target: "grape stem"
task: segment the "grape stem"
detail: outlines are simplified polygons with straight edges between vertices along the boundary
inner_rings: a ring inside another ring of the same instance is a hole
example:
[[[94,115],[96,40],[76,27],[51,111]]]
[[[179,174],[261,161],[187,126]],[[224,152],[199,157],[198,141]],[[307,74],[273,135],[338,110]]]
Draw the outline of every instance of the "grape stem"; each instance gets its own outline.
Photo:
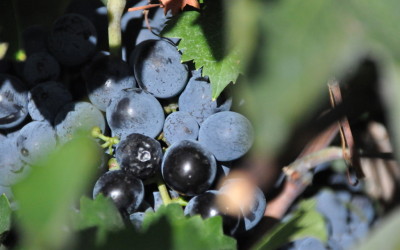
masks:
[[[113,152],[113,146],[119,143],[121,141],[116,137],[109,137],[104,135],[99,127],[95,126],[97,127],[93,127],[91,133],[92,137],[100,139],[104,141],[104,143],[100,146],[103,148],[107,148],[109,149],[109,153],[112,154]]]
[[[171,199],[167,188],[165,184],[160,179],[158,182],[158,189],[159,191],[164,205],[168,205],[168,204],[172,203],[172,199]]]
[[[108,0],[107,4],[108,18],[109,23],[108,28],[110,55],[120,56],[121,46],[122,41],[121,34],[121,19],[124,9],[126,5],[126,0]]]

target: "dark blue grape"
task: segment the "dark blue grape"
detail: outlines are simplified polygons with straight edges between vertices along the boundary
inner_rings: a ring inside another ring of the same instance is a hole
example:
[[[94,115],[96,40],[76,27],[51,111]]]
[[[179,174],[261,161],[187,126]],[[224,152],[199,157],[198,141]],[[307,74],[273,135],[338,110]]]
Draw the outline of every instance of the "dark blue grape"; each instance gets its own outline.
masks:
[[[68,89],[62,84],[58,82],[51,81],[39,84],[33,88],[31,90],[28,95],[29,102],[28,103],[28,110],[30,115],[33,120],[42,121],[46,121],[53,124],[55,118],[61,107],[68,103],[72,101],[72,96]]]
[[[122,170],[116,170],[112,171],[109,171],[102,175],[97,181],[94,187],[93,192],[93,199],[100,193],[107,197],[111,198],[116,206],[121,212],[125,211],[130,214],[132,213],[139,207],[143,200],[144,194],[144,187],[142,181],[139,179]]]
[[[226,111],[222,112],[219,112],[206,119],[200,128],[198,141],[202,144],[209,150],[210,150],[218,161],[229,161],[237,159],[244,155],[251,148],[253,141],[253,130],[250,121],[242,115],[238,113],[230,111]]]
[[[48,35],[48,33],[45,27],[43,26],[38,25],[34,25],[26,28],[22,33],[22,41],[23,47],[25,52],[28,57],[33,54],[39,52],[47,52],[47,44],[46,40]]]
[[[25,80],[26,80],[30,87],[34,86],[39,83],[52,80],[56,80],[59,76],[60,72],[60,68],[59,64],[54,57],[46,52],[37,52],[28,57],[25,63],[23,72]]]
[[[146,90],[158,98],[170,98],[179,94],[184,88],[187,82],[189,73],[186,65],[181,63],[181,55],[177,49],[176,46],[169,42],[162,40],[147,40],[138,45],[133,52],[130,60],[130,64],[133,65],[134,73],[140,87]]]
[[[127,90],[120,91],[110,103],[106,110],[106,117],[109,125],[114,135],[119,137],[122,139],[128,135],[134,133],[139,133],[154,138],[161,132],[165,118],[163,108],[157,99],[149,93],[140,89],[125,89]]]
[[[162,164],[162,175],[166,184],[171,188],[181,194],[189,196],[197,195],[203,193],[209,189],[215,178],[216,174],[216,162],[211,153],[196,141],[184,140],[174,144],[168,148],[164,156]]]
[[[87,102],[72,102],[63,106],[60,110],[55,119],[55,128],[59,141],[63,143],[71,139],[75,132],[79,130],[83,130],[89,132],[93,127],[98,126],[103,132],[105,128],[105,120],[103,114],[96,107],[91,104]]]
[[[48,39],[48,46],[51,53],[61,64],[68,66],[77,66],[90,59],[93,55],[95,51],[97,43],[97,33],[92,23],[85,17],[80,14],[66,14],[57,19],[53,26],[51,33]]]
[[[198,136],[199,126],[195,118],[190,115],[189,113],[181,111],[177,111],[172,113],[166,117],[164,124],[163,131],[166,142],[170,145],[176,142],[183,140],[196,140]]]
[[[217,196],[226,195],[214,190],[210,190],[202,194],[196,196],[191,199],[186,207],[185,206],[184,214],[189,216],[200,215],[204,219],[216,216],[221,216],[223,221],[223,229],[226,234],[233,235],[239,229],[240,223],[240,216],[233,216],[225,212],[230,210],[228,206],[221,208],[217,201]]]
[[[128,64],[117,57],[113,56],[102,56],[100,55],[93,60],[86,71],[84,75],[89,98],[93,105],[95,105],[99,110],[105,111],[112,98],[119,92],[124,89],[137,87],[133,72]]]
[[[264,215],[267,205],[265,196],[261,189],[256,186],[253,186],[254,190],[252,190],[253,192],[248,195],[253,195],[254,200],[252,204],[246,204],[248,211],[247,213],[243,214],[244,223],[244,227],[246,231],[247,231],[255,227],[261,220],[264,216]],[[230,190],[229,185],[240,185],[240,181],[243,181],[240,179],[230,179],[226,181],[225,181],[223,186],[222,186],[220,190],[222,193],[227,192]]]
[[[20,130],[19,134],[16,139],[17,150],[18,150],[21,159],[25,162],[29,164],[33,164],[40,160],[45,158],[48,154],[50,152],[55,149],[56,145],[56,134],[52,126],[46,122],[32,121],[26,125]]]
[[[140,134],[133,133],[129,135],[118,144],[115,154],[117,161],[122,169],[143,180],[147,179],[155,175],[159,171],[163,153],[160,143],[154,139],[150,137]]]
[[[107,7],[99,0],[73,0],[66,9],[66,13],[73,13],[81,15],[87,18],[94,26],[96,30],[98,40],[97,45],[98,49],[103,50],[108,50],[108,26]]]
[[[189,81],[186,87],[179,97],[179,110],[187,112],[196,118],[200,126],[206,118],[215,113],[222,111],[228,111],[230,108],[232,103],[232,99],[223,100],[223,96],[218,97],[217,100],[212,100],[212,92],[210,83],[207,82],[205,78],[198,77],[200,73],[196,73]]]
[[[28,114],[28,108],[27,110],[28,100],[28,92],[26,86],[17,78],[10,75],[0,74],[0,129],[5,129],[12,128],[22,123]]]
[[[4,140],[0,141],[0,186],[10,186],[16,183],[26,176],[29,172],[30,168],[25,164],[21,161],[16,145],[15,137],[13,136]]]

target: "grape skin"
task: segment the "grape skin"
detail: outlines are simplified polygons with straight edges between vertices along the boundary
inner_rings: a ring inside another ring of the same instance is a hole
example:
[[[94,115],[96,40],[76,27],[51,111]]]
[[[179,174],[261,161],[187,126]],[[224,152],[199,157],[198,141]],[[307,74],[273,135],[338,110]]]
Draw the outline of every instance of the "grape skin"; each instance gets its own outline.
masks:
[[[172,189],[183,195],[192,196],[203,193],[209,189],[215,178],[216,174],[216,162],[212,154],[196,141],[188,140],[183,140],[170,146],[167,150],[163,158],[161,169],[163,178],[166,184]]]
[[[179,94],[184,88],[187,82],[189,73],[186,65],[181,63],[181,55],[177,49],[172,43],[162,40],[147,40],[136,46],[132,54],[130,62],[134,69],[134,73],[140,87],[140,88],[144,89],[154,95],[155,97],[164,99],[173,97]]]
[[[202,144],[213,153],[213,154],[218,161],[231,161],[243,156],[251,148],[253,141],[253,130],[250,121],[242,115],[238,113],[230,111],[223,111],[210,116],[200,127],[199,136],[198,140]]]
[[[84,16],[77,14],[70,13],[62,16],[57,19],[54,24],[48,39],[48,48],[52,55],[62,64],[68,66],[77,66],[90,59],[93,55],[95,51],[97,43],[97,33],[92,23]]]
[[[201,125],[203,121],[213,114],[222,111],[227,111],[231,108],[232,100],[230,98],[224,101],[221,96],[216,100],[212,101],[212,94],[211,85],[204,78],[200,77],[201,73],[195,70],[194,74],[187,84],[183,92],[180,94],[178,103],[179,105],[179,110],[187,112],[191,115],[196,118],[197,122]]]
[[[165,121],[163,129],[164,137],[166,141],[169,145],[182,140],[196,140],[198,136],[199,126],[195,118],[190,115],[189,113],[181,111],[177,111],[172,113],[168,115]]]
[[[30,87],[32,87],[39,83],[52,80],[56,80],[59,76],[60,72],[60,68],[59,64],[54,57],[46,52],[38,52],[28,57],[25,63],[23,72],[25,80],[26,80]]]
[[[93,60],[85,72],[84,76],[89,98],[92,104],[102,111],[106,111],[107,106],[118,92],[124,89],[136,87],[136,81],[134,77],[133,72],[128,64],[117,57],[100,55]]]
[[[204,193],[196,196],[191,199],[185,208],[184,214],[189,216],[200,215],[204,219],[216,216],[221,216],[223,221],[223,228],[225,233],[232,235],[238,231],[240,224],[240,216],[233,216],[229,215],[221,210],[219,206],[216,202],[217,196],[225,194],[215,190],[209,190]],[[224,208],[227,212],[229,209],[229,207]]]
[[[261,189],[255,186],[254,187],[255,189],[253,194],[254,196],[254,202],[248,207],[250,208],[248,212],[249,213],[247,213],[243,215],[244,223],[244,227],[246,231],[247,231],[255,227],[261,220],[264,216],[264,215],[267,205],[265,196]],[[220,189],[221,193],[226,192],[225,190],[229,190],[229,185],[233,185],[237,184],[242,180],[238,179],[230,179],[226,181],[225,181],[223,186]]]
[[[56,147],[56,134],[53,128],[46,122],[32,121],[26,125],[20,130],[19,134],[16,139],[16,146],[19,153],[21,159],[29,164],[32,164],[46,157],[46,155]]]
[[[16,137],[12,136],[0,141],[0,185],[5,186],[10,186],[16,183],[29,173],[30,168],[25,164],[21,161],[16,145]]]
[[[87,102],[72,102],[63,106],[60,110],[55,119],[55,128],[59,142],[64,143],[71,139],[73,135],[76,131],[81,130],[89,131],[95,126],[99,127],[102,132],[105,128],[105,120],[103,114],[96,107],[91,104]]]
[[[49,82],[41,83],[32,88],[28,95],[28,110],[30,115],[33,120],[40,121],[46,121],[53,125],[54,120],[61,107],[68,103],[72,101],[72,95],[64,85],[58,82],[51,81]]]
[[[121,211],[125,211],[130,214],[134,212],[138,208],[142,202],[144,197],[144,188],[143,184],[141,180],[122,170],[112,170],[114,171],[109,171],[102,175],[97,181],[94,187],[93,192],[93,200],[100,192],[105,196],[110,197],[114,202],[117,208]]]
[[[106,110],[106,118],[114,136],[118,136],[121,140],[130,134],[137,133],[145,135],[154,138],[161,132],[165,118],[163,108],[157,99],[149,93],[141,89],[134,88],[132,89],[127,89],[120,91],[110,103]]]
[[[117,161],[122,169],[143,180],[147,179],[155,175],[159,171],[163,153],[160,143],[154,139],[150,137],[135,133],[128,136],[118,144],[115,155]]]

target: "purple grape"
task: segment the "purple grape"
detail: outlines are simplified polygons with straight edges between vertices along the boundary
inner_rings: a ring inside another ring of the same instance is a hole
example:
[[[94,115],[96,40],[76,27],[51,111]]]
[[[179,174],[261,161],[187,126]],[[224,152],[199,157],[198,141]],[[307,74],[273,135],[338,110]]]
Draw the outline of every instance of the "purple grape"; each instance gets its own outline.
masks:
[[[142,203],[144,195],[144,188],[143,184],[141,180],[122,170],[116,170],[112,171],[109,171],[102,175],[97,181],[94,187],[93,192],[93,199],[100,193],[107,197],[111,198],[116,206],[121,212],[125,211],[129,214],[133,213],[140,205]]]
[[[126,89],[119,92],[116,96],[110,103],[106,110],[106,118],[114,136],[118,136],[122,139],[133,133],[139,133],[154,138],[161,132],[165,118],[163,108],[157,99],[149,93],[141,89]]]
[[[189,140],[182,140],[170,146],[167,150],[164,156],[161,169],[162,171],[162,175],[166,184],[172,189],[183,195],[192,196],[201,194],[208,190],[215,179],[216,173],[216,161],[212,154],[200,144],[198,142]]]
[[[224,112],[219,112],[208,117],[200,127],[199,136],[198,141],[212,152],[212,153],[218,161],[229,161],[237,159],[244,155],[251,148],[253,141],[253,129],[249,120],[241,114],[230,111],[222,111]]]
[[[135,133],[128,136],[118,144],[115,154],[117,161],[122,169],[143,180],[144,180],[153,176],[159,171],[163,153],[160,143],[154,139],[150,137],[140,134],[135,134]]]

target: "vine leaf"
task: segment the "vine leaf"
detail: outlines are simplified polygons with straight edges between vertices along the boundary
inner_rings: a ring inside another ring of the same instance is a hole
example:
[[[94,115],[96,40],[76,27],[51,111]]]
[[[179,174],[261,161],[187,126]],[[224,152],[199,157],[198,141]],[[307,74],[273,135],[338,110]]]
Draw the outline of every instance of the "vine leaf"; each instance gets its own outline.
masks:
[[[84,196],[80,198],[80,212],[76,214],[76,228],[79,230],[83,230],[88,229],[92,227],[97,227],[97,242],[100,243],[104,241],[108,231],[114,231],[123,228],[124,224],[121,216],[115,205],[114,205],[110,199],[105,197],[101,193],[93,200],[88,198]]]
[[[328,241],[327,240],[327,232],[324,219],[322,215],[316,210],[316,205],[315,200],[311,199],[302,201],[299,205],[299,208],[293,213],[290,219],[277,225],[262,238],[252,249],[276,249],[284,244],[301,238],[308,237],[314,237],[324,242]]]
[[[188,245],[192,249],[236,249],[236,242],[234,239],[223,234],[222,227],[222,218],[219,216],[209,218],[204,220],[199,216],[188,217],[184,216],[181,206],[177,204],[171,204],[167,206],[161,206],[156,213],[148,213],[144,219],[142,231],[145,233],[153,232],[158,228],[163,226],[170,229],[167,231],[163,231],[164,236],[169,237],[171,242],[169,242],[171,249],[187,249]],[[163,236],[158,236],[159,238],[163,238]]]
[[[212,88],[212,96],[215,100],[230,82],[235,82],[241,72],[241,50],[234,46],[228,49],[223,30],[224,30],[224,13],[221,1],[213,1],[208,1],[201,13],[196,11],[186,11],[172,19],[168,24],[166,28],[162,33],[163,36],[168,37],[180,38],[178,49],[183,52],[182,59],[183,62],[194,61],[196,69],[203,68],[202,74],[209,77]]]
[[[187,5],[189,5],[195,8],[200,9],[200,6],[198,1],[196,0],[160,0],[163,6],[164,10],[164,14],[165,14],[170,10],[171,10],[172,15],[175,15],[181,11]]]

